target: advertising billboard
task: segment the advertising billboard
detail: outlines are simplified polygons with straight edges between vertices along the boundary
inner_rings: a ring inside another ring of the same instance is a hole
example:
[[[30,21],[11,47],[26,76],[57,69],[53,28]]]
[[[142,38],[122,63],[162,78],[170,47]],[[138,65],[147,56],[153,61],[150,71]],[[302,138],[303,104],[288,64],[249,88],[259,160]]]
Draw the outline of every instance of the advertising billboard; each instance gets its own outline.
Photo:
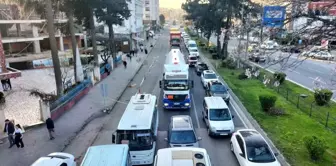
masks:
[[[263,19],[262,17],[263,26],[270,27],[281,27],[284,25],[284,21],[286,17],[286,7],[282,6],[265,6],[263,10]]]
[[[308,13],[313,14],[319,16],[336,16],[336,8],[335,1],[320,1],[318,2],[309,2],[308,7]]]

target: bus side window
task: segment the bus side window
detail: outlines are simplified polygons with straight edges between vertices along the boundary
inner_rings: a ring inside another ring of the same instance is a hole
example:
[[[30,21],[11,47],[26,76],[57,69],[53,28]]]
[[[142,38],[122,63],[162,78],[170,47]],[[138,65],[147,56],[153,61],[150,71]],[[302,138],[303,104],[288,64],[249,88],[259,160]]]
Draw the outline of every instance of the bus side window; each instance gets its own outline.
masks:
[[[154,112],[153,116],[151,129],[153,133],[156,133],[156,130],[157,126],[156,128],[157,124],[157,109],[155,106],[154,111]]]

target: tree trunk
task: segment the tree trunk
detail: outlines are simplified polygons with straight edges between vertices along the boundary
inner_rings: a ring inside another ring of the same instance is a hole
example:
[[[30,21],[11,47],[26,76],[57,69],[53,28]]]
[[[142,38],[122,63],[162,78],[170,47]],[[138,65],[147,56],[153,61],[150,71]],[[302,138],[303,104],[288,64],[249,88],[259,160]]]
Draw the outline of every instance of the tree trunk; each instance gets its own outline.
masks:
[[[77,75],[77,68],[76,55],[77,49],[76,51],[77,46],[77,42],[75,34],[74,23],[73,14],[70,10],[68,14],[67,14],[69,26],[69,31],[70,31],[72,47],[73,57],[74,75],[76,84],[78,82],[79,82]]]
[[[228,56],[228,46],[229,36],[229,32],[231,25],[231,9],[232,7],[228,4],[229,5],[228,8],[228,14],[226,20],[225,31],[223,44],[221,52],[223,56],[222,58],[223,60],[227,58]]]
[[[60,61],[59,61],[57,44],[55,36],[54,27],[54,18],[51,0],[46,0],[46,7],[47,25],[47,29],[48,31],[50,44],[52,57],[53,64],[55,77],[56,87],[57,92],[57,96],[61,96],[63,94],[62,75],[60,65]]]
[[[97,49],[96,35],[95,32],[94,17],[94,13],[92,7],[89,12],[90,12],[90,19],[89,21],[91,34],[91,38],[93,50],[92,50],[94,58],[94,63],[95,67],[99,67],[99,59]]]
[[[107,22],[107,24],[109,31],[109,46],[113,59],[117,58],[116,57],[116,52],[114,38],[114,33],[113,24],[109,22]]]
[[[217,27],[216,33],[217,37],[217,54],[221,56],[220,53],[221,55],[221,50],[220,35],[220,27]]]

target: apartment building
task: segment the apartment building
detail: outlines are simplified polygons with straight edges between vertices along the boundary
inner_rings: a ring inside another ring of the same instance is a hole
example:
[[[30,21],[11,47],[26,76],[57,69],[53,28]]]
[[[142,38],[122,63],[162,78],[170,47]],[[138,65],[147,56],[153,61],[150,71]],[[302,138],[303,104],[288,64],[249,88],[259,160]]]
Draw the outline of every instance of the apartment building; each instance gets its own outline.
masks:
[[[144,24],[151,24],[152,26],[158,24],[159,24],[159,0],[144,0],[144,9],[143,7],[144,12],[143,21],[144,19]]]

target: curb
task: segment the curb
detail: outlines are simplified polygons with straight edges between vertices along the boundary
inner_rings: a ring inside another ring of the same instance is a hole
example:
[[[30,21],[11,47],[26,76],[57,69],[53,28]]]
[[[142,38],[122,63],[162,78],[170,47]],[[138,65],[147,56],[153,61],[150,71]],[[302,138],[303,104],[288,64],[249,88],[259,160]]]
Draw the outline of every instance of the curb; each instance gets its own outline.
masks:
[[[270,143],[272,149],[276,149],[274,150],[280,154],[277,157],[278,161],[280,162],[282,166],[290,166],[285,157],[284,157],[279,149],[277,149],[273,142],[268,137],[266,132],[262,129],[258,123],[251,115],[244,106],[236,95],[231,91],[229,91],[231,98],[232,96],[233,101],[231,100],[230,99],[230,103],[233,107],[237,106],[240,110],[240,112],[236,107],[236,112],[240,117],[242,121],[250,123],[245,125],[248,128],[253,128],[255,129],[262,134],[267,141],[269,143]],[[202,49],[201,59],[204,62],[212,68],[220,77],[221,81],[228,87],[229,87],[227,83],[226,83],[221,75],[219,75],[216,69],[211,62],[210,62],[208,58],[203,55],[204,54]]]
[[[150,51],[149,49],[147,56],[142,63],[137,69],[133,76],[132,77],[127,84],[128,86],[129,82],[130,84],[139,72],[143,66],[145,61],[146,61],[149,55],[152,51],[156,45],[158,39],[152,39],[155,40],[153,46],[154,47],[150,47],[151,49]],[[99,128],[98,132],[89,144],[89,146],[92,146],[94,142],[95,142],[98,137],[99,134],[103,129],[106,123],[102,123],[102,124]],[[126,86],[120,94],[116,99],[116,101],[118,101],[129,87],[127,86]],[[110,106],[109,109],[110,111],[107,112],[108,114],[112,112],[113,108],[114,109],[118,102],[116,102]],[[85,151],[79,156],[75,158],[77,159],[81,159],[81,158],[86,151]],[[63,149],[63,150],[64,151],[66,148]],[[106,108],[105,109],[106,111]]]

